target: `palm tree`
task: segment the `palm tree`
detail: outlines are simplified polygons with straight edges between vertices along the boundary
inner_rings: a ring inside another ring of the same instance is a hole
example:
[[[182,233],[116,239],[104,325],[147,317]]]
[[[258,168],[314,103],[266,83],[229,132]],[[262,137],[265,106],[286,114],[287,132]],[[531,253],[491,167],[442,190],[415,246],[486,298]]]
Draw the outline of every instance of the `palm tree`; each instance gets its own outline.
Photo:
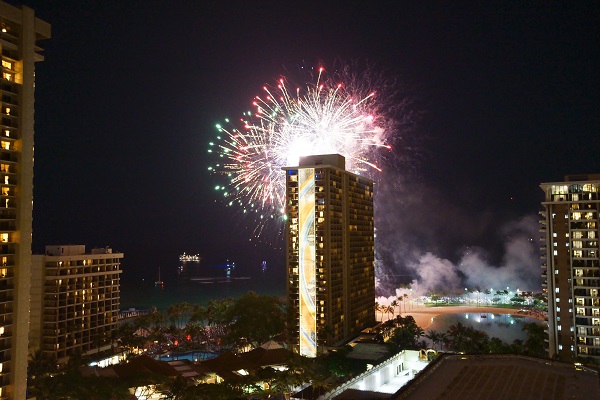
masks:
[[[479,308],[479,296],[481,292],[482,294],[482,289],[480,287],[476,287],[475,292],[476,290],[477,296],[477,305]]]
[[[440,342],[440,333],[434,330],[430,330],[424,336],[430,340],[431,340],[433,349],[435,349],[436,344]]]
[[[399,304],[397,300],[393,300],[390,304],[391,307],[393,307],[392,317],[392,319],[395,313],[395,308],[399,306]]]
[[[440,346],[440,350],[443,350],[443,346],[448,343],[448,338],[446,333],[444,332],[440,332],[438,335]]]
[[[490,295],[492,293],[490,289],[487,289],[484,291],[485,295],[485,303],[487,304],[488,299],[488,295]]]
[[[397,315],[400,315],[402,310],[402,303],[398,303],[399,305],[399,314]],[[403,302],[403,298],[404,297],[400,296],[398,298],[397,296],[397,301],[402,302]]]
[[[377,312],[382,310],[382,306],[378,303],[380,302],[375,302],[375,310],[376,314]]]
[[[403,296],[404,300],[404,310],[406,314],[406,303],[408,298],[408,294],[406,293],[405,292]]]
[[[392,318],[393,318],[394,312],[394,308],[391,304],[386,307],[386,311],[388,315],[388,320],[390,319],[389,316],[389,314],[392,314]]]
[[[175,326],[178,328],[182,328],[184,325],[186,319],[189,319],[193,311],[193,308],[191,304],[186,302],[183,302],[174,304],[168,307],[166,314],[167,319]]]

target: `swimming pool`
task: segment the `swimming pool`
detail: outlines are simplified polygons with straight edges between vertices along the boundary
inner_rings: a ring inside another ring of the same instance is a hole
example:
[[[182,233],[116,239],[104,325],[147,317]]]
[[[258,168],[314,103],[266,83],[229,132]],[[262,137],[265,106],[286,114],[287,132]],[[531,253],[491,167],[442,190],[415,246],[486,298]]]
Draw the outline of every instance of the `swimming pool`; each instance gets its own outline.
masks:
[[[180,360],[201,361],[213,358],[220,354],[214,352],[198,351],[189,351],[191,352],[179,353],[170,353],[161,355],[157,357],[158,360],[163,361],[175,361]]]

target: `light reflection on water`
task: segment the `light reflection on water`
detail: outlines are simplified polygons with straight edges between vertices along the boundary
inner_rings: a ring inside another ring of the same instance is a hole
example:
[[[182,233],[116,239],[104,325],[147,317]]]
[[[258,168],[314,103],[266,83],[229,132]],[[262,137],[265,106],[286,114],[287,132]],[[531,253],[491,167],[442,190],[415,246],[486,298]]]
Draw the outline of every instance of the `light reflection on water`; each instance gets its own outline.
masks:
[[[511,314],[473,313],[461,313],[459,314],[448,314],[435,317],[432,324],[425,330],[425,333],[432,330],[439,332],[446,332],[450,326],[459,322],[464,325],[479,330],[486,332],[490,338],[496,337],[509,344],[517,339],[526,340],[526,332],[522,329],[525,324],[530,323],[536,323],[545,326],[545,322],[529,317]]]
[[[161,311],[165,311],[170,305],[183,302],[206,305],[210,299],[221,299],[229,297],[237,298],[251,291],[262,294],[280,297],[285,295],[285,276],[281,274],[274,274],[266,272],[248,276],[225,278],[217,280],[183,281],[165,281],[164,287],[156,287],[152,282],[122,283],[121,288],[121,294],[120,309],[126,309],[130,308],[145,309],[156,307]]]

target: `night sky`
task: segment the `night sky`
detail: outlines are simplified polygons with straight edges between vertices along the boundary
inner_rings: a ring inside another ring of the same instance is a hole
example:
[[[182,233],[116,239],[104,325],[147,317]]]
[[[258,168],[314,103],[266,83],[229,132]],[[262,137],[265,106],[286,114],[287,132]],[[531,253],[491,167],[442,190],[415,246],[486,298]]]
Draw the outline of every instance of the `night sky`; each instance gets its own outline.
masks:
[[[157,266],[175,263],[180,252],[198,253],[215,264],[228,257],[253,268],[264,259],[275,268],[285,266],[282,241],[269,237],[249,242],[251,230],[233,209],[223,206],[213,189],[216,180],[208,174],[207,144],[216,133],[214,125],[227,117],[239,117],[261,88],[299,65],[327,67],[342,60],[373,63],[405,92],[415,119],[398,132],[400,168],[388,176],[399,197],[406,195],[407,204],[385,208],[385,220],[403,234],[392,241],[452,260],[468,245],[487,249],[491,263],[502,258],[502,241],[495,236],[501,223],[537,213],[543,196],[538,183],[561,180],[565,174],[600,173],[600,3],[594,1],[560,2],[334,2],[337,6],[320,2],[136,1],[43,1],[23,1],[36,10],[37,16],[52,24],[52,38],[41,43],[46,58],[36,69],[34,252],[41,252],[47,244],[106,245],[125,253],[124,280],[142,277],[154,278]],[[392,270],[403,271],[397,256],[387,260]],[[416,231],[418,243],[409,234]]]

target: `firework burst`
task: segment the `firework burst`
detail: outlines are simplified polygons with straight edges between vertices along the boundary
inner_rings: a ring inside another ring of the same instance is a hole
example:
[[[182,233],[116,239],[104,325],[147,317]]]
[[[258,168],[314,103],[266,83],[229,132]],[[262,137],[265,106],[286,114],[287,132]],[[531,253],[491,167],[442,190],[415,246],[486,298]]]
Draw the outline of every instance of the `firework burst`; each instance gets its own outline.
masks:
[[[217,125],[218,132],[217,141],[210,143],[209,153],[217,153],[219,162],[208,168],[214,172],[227,176],[228,183],[215,187],[227,198],[230,205],[239,204],[244,212],[254,211],[262,218],[283,218],[285,198],[285,177],[281,167],[298,165],[300,156],[323,154],[340,154],[345,157],[347,170],[377,180],[376,174],[381,171],[382,150],[392,149],[387,140],[390,132],[388,119],[382,111],[385,104],[378,101],[377,91],[361,80],[346,74],[346,82],[341,74],[328,78],[321,67],[313,80],[302,87],[295,87],[282,78],[273,86],[265,86],[262,93],[253,99],[253,111],[245,113],[237,126],[226,120],[228,126]]]

